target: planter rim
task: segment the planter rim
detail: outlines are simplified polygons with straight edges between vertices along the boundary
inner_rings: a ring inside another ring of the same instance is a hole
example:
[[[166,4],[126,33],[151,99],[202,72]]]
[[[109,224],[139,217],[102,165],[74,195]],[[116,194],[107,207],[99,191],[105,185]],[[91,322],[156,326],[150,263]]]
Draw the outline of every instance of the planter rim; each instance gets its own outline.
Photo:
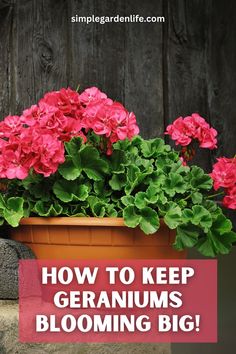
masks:
[[[30,217],[26,218],[22,218],[20,222],[20,225],[54,225],[77,226],[112,226],[116,227],[119,226],[125,226],[124,221],[124,219],[120,217],[101,217],[103,218],[95,217]]]
[[[58,226],[56,225],[73,226],[98,226],[121,227],[125,227],[129,227],[125,225],[124,220],[122,217],[89,217],[91,216],[85,217],[76,217],[70,216],[72,217],[66,216],[68,217],[32,217],[22,218],[20,221],[20,225],[53,225]],[[161,217],[160,219],[160,224],[163,225],[164,223],[163,219]]]

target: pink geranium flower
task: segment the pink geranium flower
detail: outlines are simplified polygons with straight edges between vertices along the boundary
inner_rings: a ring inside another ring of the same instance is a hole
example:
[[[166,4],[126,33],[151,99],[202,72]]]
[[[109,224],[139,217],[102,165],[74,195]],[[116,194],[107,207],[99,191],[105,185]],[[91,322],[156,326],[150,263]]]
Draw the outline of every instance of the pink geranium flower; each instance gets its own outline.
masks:
[[[200,144],[199,146],[203,148],[214,149],[217,147],[217,141],[216,137],[217,135],[217,131],[213,128],[199,128],[198,130],[197,137],[198,141],[199,139]]]
[[[212,173],[210,175],[213,180],[214,184],[214,189],[217,190],[221,187],[226,188],[232,188],[236,183],[236,158],[232,158],[220,157],[222,158],[218,158],[216,163],[214,164]]]
[[[226,196],[223,199],[223,205],[228,208],[231,209],[236,209],[236,185],[232,186],[234,187],[228,189],[227,192]]]
[[[8,116],[0,124],[0,178],[7,178],[11,179],[15,178],[22,179],[26,178],[31,170],[48,177],[57,171],[59,164],[63,163],[65,159],[64,154],[64,142],[69,140],[74,136],[80,136],[85,143],[87,139],[86,135],[89,131],[93,131],[98,135],[102,136],[101,145],[103,149],[107,149],[108,154],[112,153],[112,144],[117,141],[127,138],[131,139],[134,135],[138,134],[139,131],[134,114],[127,111],[121,103],[114,102],[110,99],[102,92],[95,87],[86,90],[80,95],[69,88],[58,91],[49,92],[40,100],[38,105],[34,105],[29,108],[24,110],[21,116]]]
[[[3,120],[5,121],[0,122],[0,137],[8,137],[12,135],[17,134],[21,131],[22,126],[22,122],[20,117],[15,115],[16,116],[8,116]]]
[[[203,117],[202,117],[197,113],[193,113],[192,115],[184,118],[182,117],[177,118],[172,124],[168,126],[166,130],[166,134],[170,135],[172,139],[176,142],[176,145],[187,146],[194,140],[197,140],[202,148],[206,148],[213,149],[217,147],[217,141],[216,137],[218,132],[208,124]]]
[[[86,142],[86,137],[85,132],[92,130],[97,134],[106,137],[107,141],[107,152],[111,154],[112,148],[112,143],[120,139],[130,138],[134,135],[138,133],[138,129],[135,117],[132,113],[128,113],[122,105],[107,98],[107,96],[96,88],[93,87],[84,91],[81,96],[81,101],[78,93],[69,88],[48,93],[40,100],[39,105],[34,105],[24,111],[20,117],[16,116],[8,116],[0,125],[0,145],[1,149],[0,158],[1,165],[0,172],[0,177],[12,179],[12,178],[25,179],[31,169],[47,177],[55,172],[60,164],[64,162],[64,149],[63,142],[68,141],[74,136],[80,136]],[[82,101],[84,107],[80,106]]]
[[[50,133],[45,129],[43,129],[32,127],[27,128],[23,127],[21,134],[17,136],[13,135],[3,144],[1,144],[2,148],[0,158],[1,165],[0,172],[0,177],[5,178],[12,179],[16,178],[21,179],[25,179],[28,175],[31,168],[36,172],[42,174],[46,177],[56,172],[58,165],[64,162],[64,144],[58,139],[57,135]]]
[[[4,155],[3,155],[5,160],[5,177],[9,179],[13,179],[16,178],[20,179],[24,179],[28,176],[29,170],[29,169],[28,165],[24,163],[24,160],[22,155],[21,155],[19,150],[14,151],[10,150],[6,151]],[[8,162],[7,164],[6,162],[7,160]]]
[[[2,166],[0,174],[0,178],[7,178],[11,179],[16,178],[23,179],[27,177],[30,168],[32,164],[33,154],[30,159],[28,155],[23,149],[23,145],[27,142],[14,135],[13,134],[11,138],[6,142],[1,151],[1,164]]]
[[[203,117],[202,117],[197,113],[193,113],[190,117],[186,117],[185,120],[187,123],[188,119],[186,118],[191,118],[193,123],[194,126],[195,124],[195,128],[201,127],[204,128],[209,128],[210,126]]]
[[[82,92],[81,96],[80,94],[80,99],[81,103],[85,105],[86,106],[92,102],[99,101],[100,101],[103,99],[107,99],[107,95],[99,90],[97,87],[91,87]]]
[[[98,135],[104,136],[108,139],[107,144],[107,153],[111,154],[112,144],[119,140],[123,140],[127,138],[131,139],[135,135],[139,134],[139,129],[137,125],[136,118],[134,114],[127,111],[122,104],[113,101],[109,99],[102,98],[101,100],[93,101],[85,108],[83,116],[82,124],[86,131],[92,130]]]
[[[51,131],[52,133],[57,135],[62,141],[69,141],[73,136],[77,136],[80,131],[82,127],[81,120],[64,115],[61,110],[54,106],[51,106],[42,102],[39,107],[35,105],[28,109],[24,111],[21,117],[21,121],[25,124],[29,126],[34,126],[35,128],[39,127],[43,129],[44,128]]]
[[[37,158],[33,165],[33,168],[36,172],[44,175],[45,178],[56,172],[59,164],[63,163],[65,161],[64,152],[64,146],[62,142],[57,139],[57,137],[50,134],[44,134],[40,135],[36,135],[33,142],[32,152],[36,153]]]
[[[177,145],[186,146],[190,144],[192,140],[190,131],[189,130],[187,125],[186,125],[184,120],[183,117],[178,117],[173,123],[173,124],[168,126],[166,130],[166,134],[170,135],[173,140],[175,140],[176,144]]]
[[[63,88],[59,91],[55,91],[47,93],[39,102],[39,106],[43,106],[46,104],[50,106],[53,106],[59,109],[64,115],[74,117],[77,115],[81,108],[80,103],[80,97],[78,93],[73,90],[69,88],[65,89],[66,88]]]
[[[41,112],[40,108],[36,105],[32,105],[31,107],[24,110],[21,117],[21,122],[28,126],[33,126],[37,124],[40,117]]]

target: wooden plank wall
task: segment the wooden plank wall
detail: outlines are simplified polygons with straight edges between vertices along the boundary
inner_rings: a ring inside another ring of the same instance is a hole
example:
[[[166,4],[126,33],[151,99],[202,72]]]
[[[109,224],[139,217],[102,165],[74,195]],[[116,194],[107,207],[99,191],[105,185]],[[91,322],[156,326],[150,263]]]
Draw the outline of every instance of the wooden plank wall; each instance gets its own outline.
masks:
[[[209,170],[215,154],[230,156],[234,156],[236,149],[236,69],[236,20],[236,2],[232,0],[225,2],[221,0],[122,0],[118,1],[114,0],[0,0],[0,119],[10,113],[20,113],[23,108],[32,104],[46,92],[70,85],[75,89],[79,83],[84,88],[93,85],[98,86],[113,98],[122,101],[129,110],[133,110],[136,114],[143,136],[150,137],[161,135],[166,125],[180,115],[186,115],[197,111],[208,119],[219,132],[219,151],[211,153],[202,150],[198,159],[201,164]],[[71,23],[69,17],[76,14],[81,16],[98,15],[123,15],[138,14],[144,16],[165,16],[166,20],[165,24],[133,23],[117,23],[101,25],[97,23]]]

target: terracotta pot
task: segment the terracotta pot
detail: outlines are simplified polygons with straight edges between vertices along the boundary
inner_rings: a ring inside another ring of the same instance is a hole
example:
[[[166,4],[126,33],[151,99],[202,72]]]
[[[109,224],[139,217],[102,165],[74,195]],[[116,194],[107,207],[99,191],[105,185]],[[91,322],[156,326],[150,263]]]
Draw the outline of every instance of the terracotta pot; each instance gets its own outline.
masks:
[[[150,259],[185,258],[185,252],[179,252],[174,250],[171,245],[176,234],[171,230],[162,222],[159,231],[152,235],[146,235],[138,228],[132,229],[125,226],[122,218],[105,218],[83,217],[55,217],[49,218],[31,217],[22,219],[19,227],[10,229],[10,235],[12,239],[23,242],[31,248],[38,259],[126,259]]]

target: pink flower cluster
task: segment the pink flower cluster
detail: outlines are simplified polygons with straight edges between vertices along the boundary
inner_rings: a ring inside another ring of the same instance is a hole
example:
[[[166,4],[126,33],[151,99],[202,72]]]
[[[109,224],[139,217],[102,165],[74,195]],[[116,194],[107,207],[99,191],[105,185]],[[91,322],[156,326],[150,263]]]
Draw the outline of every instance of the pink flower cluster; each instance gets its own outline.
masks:
[[[217,147],[217,141],[216,137],[218,132],[208,124],[205,119],[201,117],[198,113],[193,113],[192,115],[184,118],[182,117],[177,118],[172,124],[168,126],[165,134],[170,135],[172,139],[176,141],[176,145],[187,146],[194,140],[198,141],[200,145],[199,146],[203,148],[213,149]]]
[[[0,156],[0,177],[3,178],[13,179],[14,178],[23,179],[27,177],[31,168],[36,172],[42,174],[46,177],[53,173],[57,170],[59,164],[64,162],[64,147],[62,142],[58,139],[56,134],[48,132],[47,129],[34,126],[30,127],[25,127],[23,121],[21,121],[21,117],[14,116],[12,120],[11,117],[7,117],[7,122],[3,121],[0,125],[0,134],[1,132],[0,147],[1,151]],[[8,129],[13,124],[13,128],[11,134]],[[15,119],[22,124],[14,123]]]
[[[92,130],[98,135],[103,136],[107,141],[107,153],[112,153],[112,144],[117,141],[127,138],[131,138],[139,132],[135,117],[133,113],[129,113],[120,103],[114,102],[103,93],[96,88],[93,87],[86,90],[80,95],[69,88],[47,93],[38,103],[23,111],[22,116],[8,116],[0,124],[0,178],[14,179],[13,178],[23,179],[27,177],[31,169],[37,173],[42,174],[47,177],[56,172],[59,164],[63,163],[65,159],[64,154],[64,142],[69,140],[74,136],[80,136],[86,142],[86,134]]]
[[[222,158],[218,158],[216,163],[214,164],[212,173],[210,175],[214,182],[214,189],[217,190],[221,187],[225,189],[226,194],[223,199],[223,204],[228,208],[232,209],[236,209],[236,158],[232,158],[220,157]]]
[[[104,136],[107,140],[107,153],[111,155],[112,149],[112,144],[119,140],[130,139],[135,135],[139,134],[139,129],[136,122],[136,118],[133,112],[129,113],[122,104],[115,102],[108,98],[104,93],[100,92],[97,88],[93,87],[94,88],[87,89],[80,95],[80,99],[84,109],[83,115],[82,124],[85,129],[85,131],[92,130],[98,135]]]

